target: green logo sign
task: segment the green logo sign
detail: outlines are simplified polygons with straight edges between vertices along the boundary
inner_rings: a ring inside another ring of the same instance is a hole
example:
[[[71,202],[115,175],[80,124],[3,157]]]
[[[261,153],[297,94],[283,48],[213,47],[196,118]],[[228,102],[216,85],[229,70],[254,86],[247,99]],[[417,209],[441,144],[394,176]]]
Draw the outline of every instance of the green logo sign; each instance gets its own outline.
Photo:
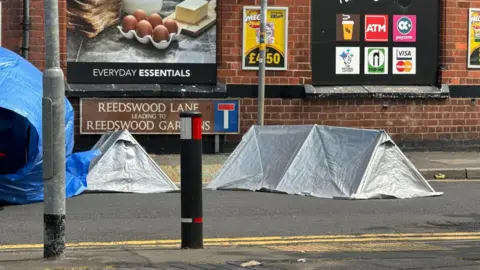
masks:
[[[367,58],[368,64],[367,69],[367,73],[372,74],[383,74],[387,73],[387,68],[386,61],[387,57],[386,50],[385,48],[368,48],[368,54]]]

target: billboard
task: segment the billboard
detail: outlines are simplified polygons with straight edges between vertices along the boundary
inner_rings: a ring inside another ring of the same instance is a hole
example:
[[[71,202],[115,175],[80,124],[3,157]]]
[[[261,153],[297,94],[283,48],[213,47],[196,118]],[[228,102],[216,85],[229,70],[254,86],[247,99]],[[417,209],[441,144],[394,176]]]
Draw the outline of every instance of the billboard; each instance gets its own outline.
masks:
[[[479,69],[480,67],[480,9],[476,9],[470,8],[469,11],[468,37],[468,52],[467,56],[468,60],[467,65],[468,63],[468,68],[472,68]]]
[[[265,62],[266,70],[287,70],[288,64],[288,7],[267,7],[267,13],[266,36],[266,49]],[[260,7],[252,6],[244,6],[243,11],[243,29],[242,62],[242,68],[246,70],[258,70],[259,58],[260,17]]]
[[[333,0],[312,1],[312,84],[317,85],[438,85],[440,42],[440,8],[438,0],[385,1],[359,0],[341,1]]]
[[[134,134],[180,134],[180,112],[193,110],[202,112],[202,122],[203,134],[238,134],[240,131],[240,104],[238,99],[170,99],[148,98],[84,98],[80,100],[80,134],[103,134],[108,131],[121,130],[125,129]]]
[[[216,51],[217,27],[216,0],[67,0],[67,83],[92,84],[154,84],[175,83],[198,84],[215,84],[217,76]]]

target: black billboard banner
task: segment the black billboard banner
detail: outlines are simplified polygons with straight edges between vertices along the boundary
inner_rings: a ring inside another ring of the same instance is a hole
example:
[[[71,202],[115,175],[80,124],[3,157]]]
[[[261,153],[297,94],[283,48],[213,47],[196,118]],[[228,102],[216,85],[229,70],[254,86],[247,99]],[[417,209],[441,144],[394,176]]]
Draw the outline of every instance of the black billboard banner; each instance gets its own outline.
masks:
[[[67,0],[67,83],[90,84],[165,84],[172,83],[195,84],[215,84],[217,79],[216,46],[217,31],[216,22],[216,0]]]
[[[440,26],[439,18],[440,14],[440,8],[438,0],[410,0],[406,1],[392,0],[351,0],[347,1],[331,0],[324,1],[312,1],[312,84],[317,85],[436,85],[438,81],[439,36]],[[332,2],[326,5],[325,1]]]

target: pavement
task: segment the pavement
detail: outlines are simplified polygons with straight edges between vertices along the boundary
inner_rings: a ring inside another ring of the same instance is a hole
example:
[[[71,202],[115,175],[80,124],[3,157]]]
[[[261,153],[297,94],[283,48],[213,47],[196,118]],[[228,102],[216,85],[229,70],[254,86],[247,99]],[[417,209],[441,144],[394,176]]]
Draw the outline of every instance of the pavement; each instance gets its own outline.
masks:
[[[12,253],[0,252],[0,269],[16,270],[79,269],[140,269],[144,270],[163,269],[179,270],[222,269],[238,270],[251,269],[282,269],[286,270],[305,269],[349,269],[358,270],[395,269],[480,269],[479,242],[434,241],[426,243],[418,241],[401,244],[394,242],[351,244],[350,245],[322,244],[275,246],[206,248],[197,250],[146,248],[128,249],[124,248],[110,249],[67,250],[65,258],[57,261],[42,259],[42,251],[24,251]],[[251,267],[242,267],[242,264],[256,265]],[[327,248],[335,245],[335,249]]]
[[[480,179],[480,152],[405,152],[405,154],[409,159],[419,170],[426,179],[435,179],[435,174],[441,174],[445,175],[445,179]]]
[[[480,153],[476,152],[403,152],[426,179],[475,179],[480,179]],[[167,175],[176,183],[180,182],[180,155],[151,155],[152,157]],[[203,180],[206,184],[211,181],[227,159],[230,154],[216,154],[214,155],[203,155],[202,159],[203,163]],[[440,174],[440,178],[435,176]]]

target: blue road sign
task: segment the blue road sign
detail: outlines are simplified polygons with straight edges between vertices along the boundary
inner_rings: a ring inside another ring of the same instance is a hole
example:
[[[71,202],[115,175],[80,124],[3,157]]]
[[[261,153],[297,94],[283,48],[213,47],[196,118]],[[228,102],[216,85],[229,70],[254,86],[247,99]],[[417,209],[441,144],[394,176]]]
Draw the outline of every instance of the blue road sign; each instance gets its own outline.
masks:
[[[215,100],[214,103],[214,132],[223,133],[239,133],[239,100]]]

